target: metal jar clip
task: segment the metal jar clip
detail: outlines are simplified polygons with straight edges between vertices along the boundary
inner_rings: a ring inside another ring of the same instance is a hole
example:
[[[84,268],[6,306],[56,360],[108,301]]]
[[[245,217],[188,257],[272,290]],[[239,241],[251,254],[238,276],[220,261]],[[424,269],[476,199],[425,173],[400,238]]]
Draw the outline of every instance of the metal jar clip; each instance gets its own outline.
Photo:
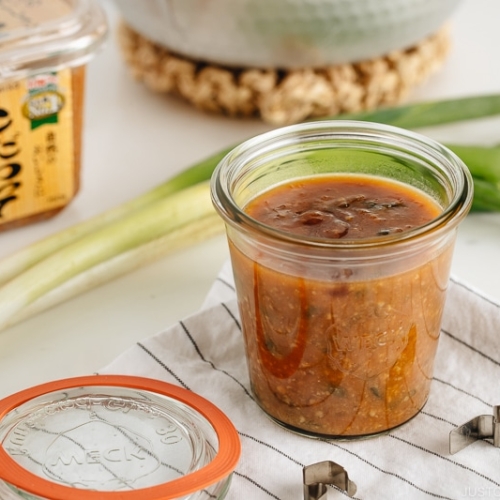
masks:
[[[493,406],[493,415],[484,415],[478,416],[458,427],[450,432],[449,441],[449,448],[450,454],[456,453],[471,444],[479,440],[492,439],[494,447],[500,447],[500,406]]]
[[[304,500],[326,500],[327,496],[327,485],[332,485],[344,491],[351,497],[356,493],[356,485],[349,478],[346,470],[341,466],[331,461],[323,461],[303,467]]]

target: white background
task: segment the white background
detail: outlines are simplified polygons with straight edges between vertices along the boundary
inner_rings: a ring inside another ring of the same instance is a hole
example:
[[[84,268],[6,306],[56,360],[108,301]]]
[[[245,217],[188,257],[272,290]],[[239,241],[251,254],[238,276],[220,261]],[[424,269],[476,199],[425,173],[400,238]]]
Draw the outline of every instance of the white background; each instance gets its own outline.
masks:
[[[133,80],[119,52],[116,37],[117,16],[112,4],[103,2],[110,16],[112,32],[106,46],[89,65],[87,74],[82,185],[79,195],[59,216],[46,222],[0,233],[0,257],[10,254],[30,243],[135,197],[193,163],[224,148],[270,128],[259,120],[242,120],[204,114],[181,101],[149,92],[143,85]],[[38,383],[70,376],[90,374],[105,365],[136,341],[154,334],[197,310],[228,254],[224,235],[166,258],[80,296],[0,333],[0,397]],[[453,48],[447,62],[439,72],[412,93],[411,100],[416,101],[500,92],[500,31],[498,27],[500,4],[499,0],[465,0],[452,19]],[[453,268],[453,273],[500,301],[500,213],[490,214],[470,214],[460,228]],[[459,143],[500,144],[500,117],[421,131],[439,140]]]

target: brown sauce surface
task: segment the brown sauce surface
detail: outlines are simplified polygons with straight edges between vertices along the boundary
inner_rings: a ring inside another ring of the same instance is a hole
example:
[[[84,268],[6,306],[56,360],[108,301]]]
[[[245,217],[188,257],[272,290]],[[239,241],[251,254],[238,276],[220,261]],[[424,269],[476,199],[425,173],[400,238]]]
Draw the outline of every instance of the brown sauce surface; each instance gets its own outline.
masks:
[[[289,232],[317,238],[339,239],[359,239],[379,236],[402,232],[422,225],[436,217],[441,209],[425,194],[401,184],[372,177],[348,176],[322,176],[293,182],[279,186],[261,195],[249,203],[245,211],[255,219],[268,225]]]

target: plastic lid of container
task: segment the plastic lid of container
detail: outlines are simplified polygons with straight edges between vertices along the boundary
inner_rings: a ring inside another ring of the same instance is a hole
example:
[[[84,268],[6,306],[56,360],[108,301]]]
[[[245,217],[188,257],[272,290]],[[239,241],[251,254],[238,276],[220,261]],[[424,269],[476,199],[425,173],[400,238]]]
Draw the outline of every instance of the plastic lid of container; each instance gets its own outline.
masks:
[[[104,11],[96,0],[39,0],[35,2],[31,0],[1,0],[0,5],[0,78],[5,79],[15,77],[19,78],[37,71],[49,69],[58,70],[62,68],[82,65],[89,60],[104,40],[108,32],[108,25]]]
[[[207,497],[223,498],[240,455],[240,443],[237,431],[224,413],[207,400],[185,389],[163,382],[146,378],[122,376],[88,376],[68,379],[45,384],[19,392],[0,401],[0,478],[23,498],[26,493],[53,500],[170,499]]]

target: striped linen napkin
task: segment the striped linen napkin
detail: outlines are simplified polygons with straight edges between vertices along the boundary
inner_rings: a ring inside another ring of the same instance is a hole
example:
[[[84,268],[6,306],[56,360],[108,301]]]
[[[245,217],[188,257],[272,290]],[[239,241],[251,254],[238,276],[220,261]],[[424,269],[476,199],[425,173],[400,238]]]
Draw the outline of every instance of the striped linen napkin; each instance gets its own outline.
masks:
[[[451,279],[430,398],[420,414],[405,425],[385,435],[365,440],[349,441],[316,440],[294,434],[273,423],[256,404],[251,393],[244,356],[242,339],[231,268],[229,262],[222,269],[201,310],[160,333],[131,347],[101,372],[134,375],[161,379],[196,392],[214,403],[231,419],[239,433],[242,445],[242,455],[226,500],[303,500],[302,469],[306,465],[329,459],[343,466],[358,487],[354,498],[367,500],[408,499],[431,499],[500,498],[500,450],[487,441],[476,442],[453,456],[448,452],[449,434],[451,430],[478,415],[493,415],[492,406],[500,403],[500,305],[454,277]],[[346,494],[332,488],[327,498],[348,498]]]

